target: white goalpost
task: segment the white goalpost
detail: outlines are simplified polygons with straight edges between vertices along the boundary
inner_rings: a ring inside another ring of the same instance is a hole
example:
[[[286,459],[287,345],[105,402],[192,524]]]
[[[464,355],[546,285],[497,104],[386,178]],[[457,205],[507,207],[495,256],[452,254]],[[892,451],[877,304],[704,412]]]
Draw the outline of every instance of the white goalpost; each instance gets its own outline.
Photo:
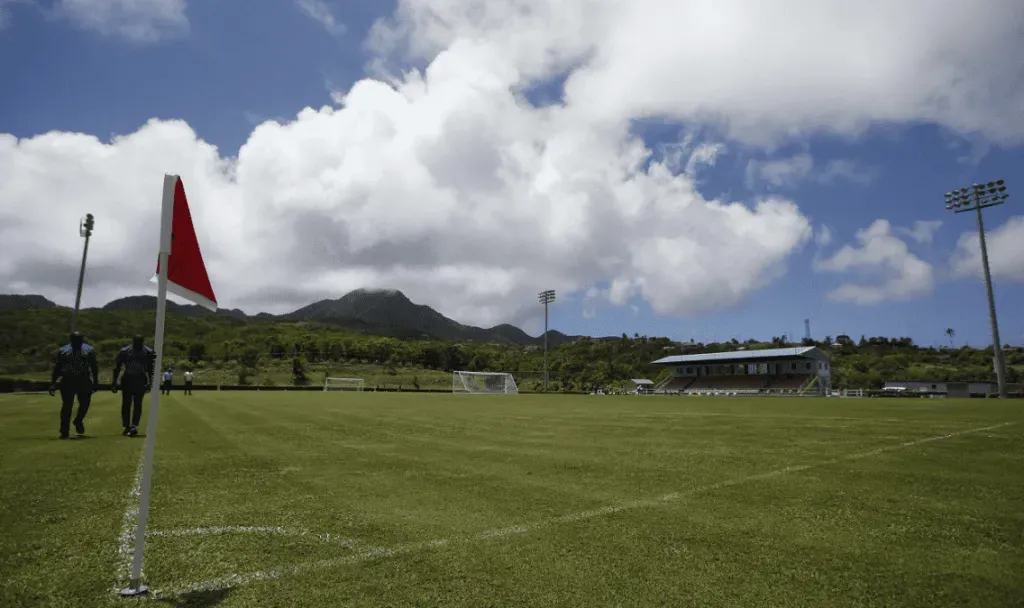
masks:
[[[324,391],[339,390],[362,391],[364,386],[364,378],[331,378],[329,377],[325,379],[324,387]]]
[[[518,394],[518,388],[511,374],[503,372],[485,372],[453,371],[452,386],[453,393],[460,394]]]

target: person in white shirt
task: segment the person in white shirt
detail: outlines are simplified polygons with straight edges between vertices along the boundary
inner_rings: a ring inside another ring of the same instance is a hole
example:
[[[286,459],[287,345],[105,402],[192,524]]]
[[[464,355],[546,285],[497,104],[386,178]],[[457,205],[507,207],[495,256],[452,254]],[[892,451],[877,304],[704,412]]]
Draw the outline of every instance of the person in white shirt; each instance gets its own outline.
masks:
[[[193,373],[190,369],[186,369],[184,376],[184,394],[188,395],[192,395],[192,388],[194,377]]]
[[[173,378],[173,373],[171,368],[167,368],[164,373],[162,378],[163,382],[161,389],[161,394],[170,395],[172,386]]]

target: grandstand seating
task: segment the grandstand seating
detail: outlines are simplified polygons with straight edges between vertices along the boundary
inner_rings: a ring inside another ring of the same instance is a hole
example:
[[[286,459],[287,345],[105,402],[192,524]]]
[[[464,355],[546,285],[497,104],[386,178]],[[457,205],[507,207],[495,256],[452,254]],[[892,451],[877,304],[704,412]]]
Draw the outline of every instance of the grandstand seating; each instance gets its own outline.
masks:
[[[769,379],[765,376],[755,375],[731,375],[727,376],[705,376],[697,378],[686,390],[720,390],[743,389],[761,389]]]
[[[801,388],[813,377],[809,375],[799,374],[783,374],[772,380],[765,388],[776,390],[795,390]]]
[[[764,391],[774,392],[795,393],[805,386],[813,376],[805,374],[782,374],[777,376],[757,375],[733,375],[690,377],[674,377],[665,382],[658,387],[659,392],[697,394],[722,392],[727,393],[758,393]]]
[[[686,390],[687,387],[691,384],[694,379],[686,377],[673,377],[660,388],[666,392],[673,392]]]

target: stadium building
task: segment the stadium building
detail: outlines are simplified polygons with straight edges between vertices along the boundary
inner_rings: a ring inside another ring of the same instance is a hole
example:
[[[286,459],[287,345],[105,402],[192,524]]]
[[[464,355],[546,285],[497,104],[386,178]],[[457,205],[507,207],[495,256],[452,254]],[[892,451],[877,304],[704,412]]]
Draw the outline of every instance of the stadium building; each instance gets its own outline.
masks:
[[[668,356],[652,362],[653,365],[670,366],[674,373],[655,387],[655,392],[695,395],[702,394],[761,394],[765,393],[819,395],[829,395],[831,390],[830,356],[816,346],[799,347]]]

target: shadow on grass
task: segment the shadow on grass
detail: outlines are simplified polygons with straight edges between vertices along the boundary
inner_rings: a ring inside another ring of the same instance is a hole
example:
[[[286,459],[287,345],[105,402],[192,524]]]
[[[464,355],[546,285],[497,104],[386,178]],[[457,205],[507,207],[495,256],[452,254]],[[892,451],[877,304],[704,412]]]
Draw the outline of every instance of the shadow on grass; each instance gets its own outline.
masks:
[[[207,608],[216,606],[228,598],[232,589],[222,589],[224,590],[203,591],[199,591],[181,594],[173,597],[163,598],[159,599],[158,602],[179,608]]]

